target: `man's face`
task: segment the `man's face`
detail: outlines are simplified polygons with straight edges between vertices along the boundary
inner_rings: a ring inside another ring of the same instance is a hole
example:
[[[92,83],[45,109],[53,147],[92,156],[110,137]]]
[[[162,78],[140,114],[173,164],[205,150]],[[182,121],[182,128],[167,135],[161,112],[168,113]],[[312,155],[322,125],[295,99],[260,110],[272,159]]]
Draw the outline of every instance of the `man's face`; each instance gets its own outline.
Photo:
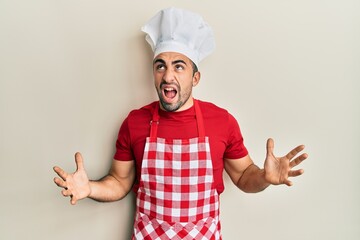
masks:
[[[197,85],[200,79],[200,72],[193,73],[193,68],[191,60],[182,54],[173,52],[166,52],[158,55],[153,62],[153,70],[155,85],[158,94],[162,109],[168,111],[180,111],[188,109],[193,105],[192,90],[193,86]]]

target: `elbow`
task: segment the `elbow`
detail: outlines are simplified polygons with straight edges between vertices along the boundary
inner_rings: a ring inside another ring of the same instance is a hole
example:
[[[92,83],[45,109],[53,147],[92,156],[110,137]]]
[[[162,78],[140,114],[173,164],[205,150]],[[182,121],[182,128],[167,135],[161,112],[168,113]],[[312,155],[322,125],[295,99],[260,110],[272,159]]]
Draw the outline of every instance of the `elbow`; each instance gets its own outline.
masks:
[[[244,192],[245,193],[251,193],[249,194],[253,193],[252,194],[261,192],[265,190],[265,188],[259,189],[260,188],[256,189],[247,187],[238,188]]]
[[[258,193],[263,191],[270,185],[261,181],[256,177],[253,176],[255,175],[251,175],[247,174],[249,175],[243,175],[238,181],[236,185],[242,191],[246,193]]]
[[[237,185],[238,188],[245,193],[258,193],[264,190],[266,189],[264,188],[260,188],[253,186],[254,185],[250,182],[252,181],[241,181],[241,179],[240,179]]]

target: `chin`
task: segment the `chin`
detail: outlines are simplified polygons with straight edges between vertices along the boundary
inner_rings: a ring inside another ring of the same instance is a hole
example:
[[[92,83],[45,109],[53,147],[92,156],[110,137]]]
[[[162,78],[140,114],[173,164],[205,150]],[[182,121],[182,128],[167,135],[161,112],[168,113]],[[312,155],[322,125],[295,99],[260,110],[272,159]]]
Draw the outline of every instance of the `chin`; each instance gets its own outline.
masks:
[[[160,101],[162,106],[164,110],[170,112],[174,112],[180,109],[182,105],[181,102],[173,103],[165,103],[164,101]]]

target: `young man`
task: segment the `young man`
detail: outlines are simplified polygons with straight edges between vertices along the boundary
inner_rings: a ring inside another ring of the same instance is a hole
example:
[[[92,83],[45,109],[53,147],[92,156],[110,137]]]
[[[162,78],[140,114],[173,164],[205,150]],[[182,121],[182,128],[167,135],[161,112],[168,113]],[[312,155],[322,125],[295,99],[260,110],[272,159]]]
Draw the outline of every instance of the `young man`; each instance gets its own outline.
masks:
[[[292,185],[288,178],[301,175],[303,170],[291,170],[308,157],[305,153],[296,157],[305,147],[301,145],[295,148],[283,157],[275,157],[273,153],[274,144],[272,139],[267,140],[267,155],[263,170],[256,166],[250,157],[243,143],[243,139],[237,121],[227,111],[207,102],[194,99],[192,95],[192,88],[199,83],[201,76],[197,68],[198,63],[213,51],[215,45],[212,31],[199,15],[181,9],[169,8],[161,11],[142,28],[147,34],[146,38],[154,51],[153,70],[154,81],[159,100],[130,113],[121,126],[116,144],[117,148],[109,174],[99,181],[89,181],[83,165],[83,160],[79,152],[75,156],[77,168],[76,172],[71,174],[64,172],[60,167],[54,167],[55,172],[61,177],[53,179],[58,186],[64,188],[63,195],[71,197],[71,203],[75,205],[78,200],[88,197],[98,201],[115,201],[123,198],[132,188],[136,195],[136,210],[133,239],[221,239],[219,213],[219,195],[224,189],[222,174],[224,168],[236,186],[246,192],[260,192],[271,184],[281,184]]]

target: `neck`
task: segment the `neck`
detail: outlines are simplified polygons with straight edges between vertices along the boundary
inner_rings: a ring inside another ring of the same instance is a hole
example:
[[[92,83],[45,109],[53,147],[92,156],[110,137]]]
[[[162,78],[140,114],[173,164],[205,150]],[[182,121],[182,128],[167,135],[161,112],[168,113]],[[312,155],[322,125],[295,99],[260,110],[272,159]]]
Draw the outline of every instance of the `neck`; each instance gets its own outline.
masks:
[[[184,105],[180,107],[176,112],[183,111],[188,109],[192,107],[194,103],[194,100],[192,96],[190,96],[188,100],[183,104]]]

